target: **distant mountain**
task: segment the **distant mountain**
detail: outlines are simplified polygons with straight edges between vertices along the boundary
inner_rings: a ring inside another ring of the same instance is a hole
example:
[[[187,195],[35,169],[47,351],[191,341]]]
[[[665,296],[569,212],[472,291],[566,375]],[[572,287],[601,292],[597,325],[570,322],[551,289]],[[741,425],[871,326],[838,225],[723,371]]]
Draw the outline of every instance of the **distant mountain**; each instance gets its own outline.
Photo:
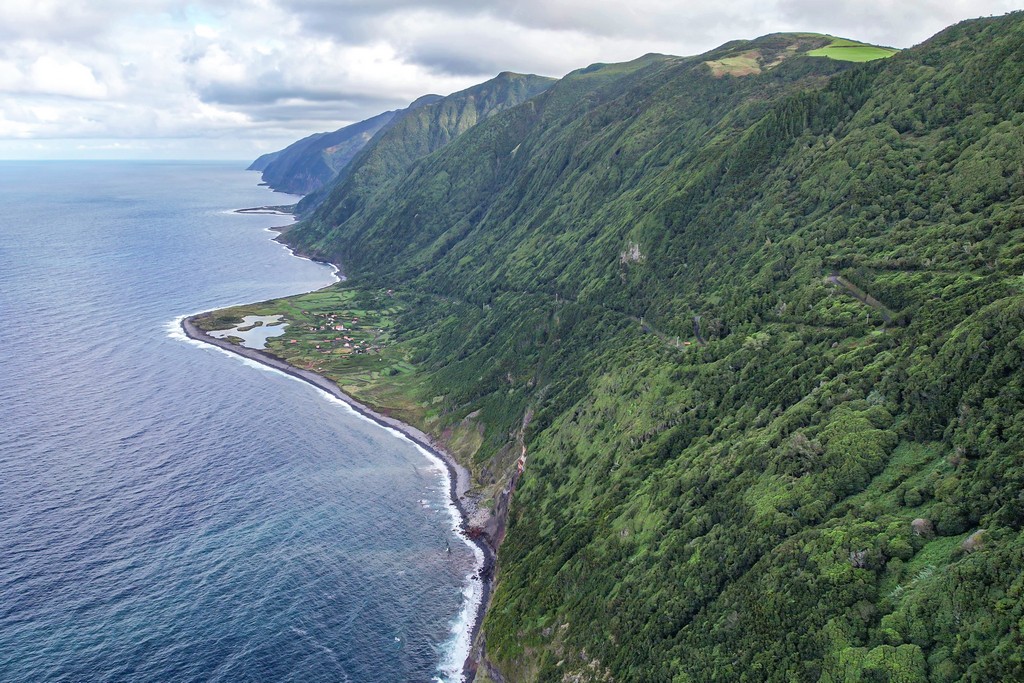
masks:
[[[261,172],[280,155],[283,150],[264,154],[254,160],[246,170]],[[324,135],[324,133],[314,134],[314,137]]]
[[[331,181],[343,167],[349,163],[377,132],[389,123],[399,111],[388,111],[361,122],[350,125],[329,133],[317,133],[302,139],[277,152],[263,155],[253,162],[248,170],[261,171],[263,180],[272,188],[279,191],[305,195],[318,189]]]
[[[348,167],[343,168],[331,187],[300,202],[298,208],[300,213],[307,214],[322,202],[332,207],[332,221],[359,205],[378,187],[389,178],[404,171],[412,162],[442,147],[481,121],[532,98],[552,85],[556,79],[505,72],[486,82],[441,98],[421,98],[393,119]]]

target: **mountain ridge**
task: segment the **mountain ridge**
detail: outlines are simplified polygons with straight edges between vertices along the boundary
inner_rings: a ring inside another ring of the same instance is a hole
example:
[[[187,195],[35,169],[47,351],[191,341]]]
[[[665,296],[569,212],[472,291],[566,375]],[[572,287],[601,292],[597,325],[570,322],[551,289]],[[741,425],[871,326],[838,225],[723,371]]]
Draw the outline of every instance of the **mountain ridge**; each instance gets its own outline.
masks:
[[[300,201],[296,208],[299,213],[309,216],[322,204],[326,204],[336,211],[350,211],[352,198],[372,193],[387,178],[403,171],[415,160],[443,146],[479,121],[528,99],[550,85],[554,79],[539,76],[503,72],[493,79],[435,100],[425,101],[421,98],[380,132],[352,162],[340,171],[333,184],[322,191]]]
[[[260,171],[264,182],[277,191],[303,195],[314,192],[329,183],[350,162],[378,131],[385,127],[400,112],[396,110],[385,112],[329,133],[316,133],[306,137],[279,151],[264,155],[255,160],[247,170]]]
[[[834,39],[771,35],[686,58],[650,55],[627,64],[588,66],[434,147],[424,143],[362,184],[345,182],[283,239],[301,251],[340,262],[352,278],[331,291],[396,319],[374,367],[341,357],[324,370],[361,400],[390,409],[443,440],[472,470],[480,503],[507,512],[507,525],[477,529],[500,542],[497,585],[477,646],[477,681],[723,680],[918,681],[1016,680],[1023,677],[1024,473],[1018,456],[1024,446],[1024,285],[1024,13],[951,26],[921,45],[865,64],[808,55]]]

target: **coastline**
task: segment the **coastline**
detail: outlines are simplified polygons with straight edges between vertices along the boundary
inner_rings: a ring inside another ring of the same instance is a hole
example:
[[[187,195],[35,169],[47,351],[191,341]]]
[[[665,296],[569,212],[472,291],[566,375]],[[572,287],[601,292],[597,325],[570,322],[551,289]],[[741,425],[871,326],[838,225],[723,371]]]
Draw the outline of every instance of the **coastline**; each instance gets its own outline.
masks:
[[[306,382],[343,402],[360,415],[383,427],[395,430],[442,463],[449,475],[449,497],[458,514],[458,527],[463,536],[481,551],[483,558],[482,565],[476,575],[481,584],[481,595],[468,631],[469,647],[462,668],[463,680],[470,681],[476,669],[473,651],[489,601],[495,568],[495,550],[482,535],[470,535],[468,522],[476,508],[476,503],[466,496],[471,484],[469,471],[455,460],[451,454],[424,432],[399,420],[377,412],[343,392],[337,384],[323,375],[296,367],[265,351],[244,347],[209,335],[194,325],[193,319],[204,313],[183,317],[180,328],[189,339],[211,345],[269,367]]]
[[[274,215],[292,217],[293,225],[274,226],[266,228],[266,231],[278,234],[272,240],[285,247],[294,257],[329,266],[334,270],[334,275],[338,282],[346,279],[341,268],[338,264],[317,257],[301,254],[280,238],[299,220],[298,216],[290,210],[294,205],[285,205],[283,206],[268,206],[234,209],[230,212],[241,215]]]

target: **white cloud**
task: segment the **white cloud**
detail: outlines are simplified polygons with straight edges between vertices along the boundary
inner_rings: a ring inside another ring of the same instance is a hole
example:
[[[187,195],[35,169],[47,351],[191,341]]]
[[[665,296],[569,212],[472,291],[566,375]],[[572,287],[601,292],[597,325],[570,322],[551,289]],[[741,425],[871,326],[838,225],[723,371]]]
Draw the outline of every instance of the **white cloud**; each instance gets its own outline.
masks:
[[[153,14],[165,11],[177,0],[84,0],[5,0],[0,6],[0,38],[11,40],[40,38],[46,40],[88,44],[105,35],[111,29],[116,27],[111,20],[139,11]]]
[[[48,150],[60,148],[178,156],[188,153],[246,158],[279,147],[316,130],[328,130],[405,104],[425,92],[449,93],[506,70],[558,75],[593,62],[628,60],[650,51],[693,55],[735,38],[751,38],[773,31],[812,30],[902,47],[912,45],[959,19],[1014,9],[1009,0],[837,0],[826,5],[814,0],[737,0],[730,3],[684,0],[413,0],[12,0],[0,4],[0,154],[32,154],[31,140]]]
[[[203,24],[196,24],[193,30],[196,35],[202,38],[211,39],[215,39],[219,37],[220,31],[210,26]]]
[[[99,99],[106,96],[107,88],[97,81],[91,69],[81,63],[71,59],[47,55],[42,55],[32,65],[29,72],[29,77],[37,90],[41,93],[87,99]]]
[[[903,48],[918,44],[944,28],[963,19],[994,14],[1003,14],[1020,8],[1019,0],[925,0],[893,2],[878,0],[862,1],[846,0],[826,4],[813,0],[777,0],[779,15],[785,21],[799,28],[810,27],[824,27],[823,32],[844,35],[869,42]]]
[[[26,139],[30,137],[34,129],[31,124],[22,120],[22,117],[16,115],[14,119],[10,118],[8,112],[4,109],[0,107],[0,139],[4,138],[13,139]]]

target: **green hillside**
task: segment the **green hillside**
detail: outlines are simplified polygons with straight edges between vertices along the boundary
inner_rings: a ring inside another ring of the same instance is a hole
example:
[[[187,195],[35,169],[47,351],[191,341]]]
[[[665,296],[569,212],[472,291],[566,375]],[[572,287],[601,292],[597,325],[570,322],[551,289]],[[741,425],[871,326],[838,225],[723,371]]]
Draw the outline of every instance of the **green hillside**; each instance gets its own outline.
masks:
[[[397,116],[369,142],[351,162],[338,170],[336,178],[321,191],[304,198],[297,206],[298,212],[307,214],[323,202],[329,220],[339,223],[359,202],[359,198],[372,192],[387,178],[402,174],[412,162],[445,145],[481,121],[499,112],[517,105],[550,87],[554,80],[546,77],[505,72],[486,82],[441,98],[434,96],[421,98]]]
[[[287,239],[301,251],[340,261],[352,279],[302,303],[269,304],[295,317],[321,305],[372,318],[373,357],[308,355],[356,396],[435,433],[472,467],[480,501],[502,507],[502,491],[526,453],[499,554],[497,585],[480,640],[478,681],[1024,681],[1024,363],[1024,14],[955,25],[920,46],[871,62],[814,58],[814,51],[840,49],[831,37],[781,34],[732,43],[693,59],[651,55],[631,63],[583,68],[517,106],[480,120],[441,146],[418,146],[399,163],[363,161],[373,182],[344,181]]]

